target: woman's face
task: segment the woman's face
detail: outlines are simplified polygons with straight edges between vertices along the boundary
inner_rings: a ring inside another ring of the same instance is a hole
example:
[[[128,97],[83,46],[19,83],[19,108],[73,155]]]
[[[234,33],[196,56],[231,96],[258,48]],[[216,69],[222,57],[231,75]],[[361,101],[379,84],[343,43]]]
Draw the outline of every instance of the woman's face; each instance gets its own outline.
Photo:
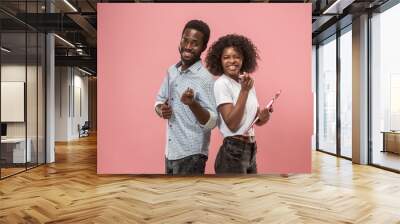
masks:
[[[228,47],[223,50],[221,57],[222,69],[223,67],[224,74],[229,75],[229,76],[234,78],[238,78],[242,66],[243,60],[243,56],[233,47]]]

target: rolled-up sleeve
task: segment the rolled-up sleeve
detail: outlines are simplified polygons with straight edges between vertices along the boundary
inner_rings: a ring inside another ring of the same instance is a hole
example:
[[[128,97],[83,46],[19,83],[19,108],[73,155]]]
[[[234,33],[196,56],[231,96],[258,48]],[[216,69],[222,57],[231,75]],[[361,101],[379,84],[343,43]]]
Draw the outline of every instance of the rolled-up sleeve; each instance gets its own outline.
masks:
[[[202,127],[204,129],[211,130],[216,126],[217,122],[217,118],[218,118],[216,114],[212,111],[208,110],[208,111],[210,115],[210,117],[206,124],[203,125],[199,123],[200,127]]]
[[[154,107],[155,109],[157,105],[162,104],[168,99],[168,74],[169,76],[168,71],[167,73],[164,78],[164,79],[156,96],[155,105],[154,103]]]

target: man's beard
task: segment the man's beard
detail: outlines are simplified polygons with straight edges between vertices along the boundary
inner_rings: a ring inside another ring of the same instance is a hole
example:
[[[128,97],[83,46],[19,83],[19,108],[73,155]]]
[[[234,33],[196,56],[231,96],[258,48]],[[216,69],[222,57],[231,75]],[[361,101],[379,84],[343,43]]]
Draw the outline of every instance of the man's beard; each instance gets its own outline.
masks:
[[[181,61],[186,65],[191,65],[198,61],[199,59],[200,61],[200,55],[197,55],[191,59],[188,60],[184,59],[181,55]]]
[[[180,49],[179,50],[182,63],[184,63],[186,65],[191,65],[198,61],[199,59],[200,61],[200,54],[198,55],[194,55],[194,53],[193,52],[189,52],[193,54],[193,55],[192,59],[190,59],[188,60],[183,58],[182,53],[185,51]]]

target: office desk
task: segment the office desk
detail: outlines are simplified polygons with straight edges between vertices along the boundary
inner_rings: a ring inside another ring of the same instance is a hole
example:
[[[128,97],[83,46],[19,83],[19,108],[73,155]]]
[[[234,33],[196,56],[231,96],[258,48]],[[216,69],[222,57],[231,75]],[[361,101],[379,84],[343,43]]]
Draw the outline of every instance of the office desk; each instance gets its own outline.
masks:
[[[387,132],[380,132],[383,133],[383,151],[381,152],[390,152],[400,154],[400,133],[399,131],[395,132],[389,131],[385,131]]]
[[[20,163],[31,162],[31,146],[32,142],[30,138],[27,138],[27,149],[25,154],[25,138],[7,138],[5,139],[1,139],[1,159],[6,161],[4,162],[7,163]]]

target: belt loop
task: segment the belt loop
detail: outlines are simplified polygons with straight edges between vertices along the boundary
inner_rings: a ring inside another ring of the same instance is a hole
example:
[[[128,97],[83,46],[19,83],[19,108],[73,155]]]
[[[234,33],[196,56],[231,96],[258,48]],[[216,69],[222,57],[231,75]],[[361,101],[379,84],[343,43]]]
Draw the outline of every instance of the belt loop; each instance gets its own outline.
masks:
[[[255,141],[255,136],[249,136],[250,142],[250,143],[254,143]]]

